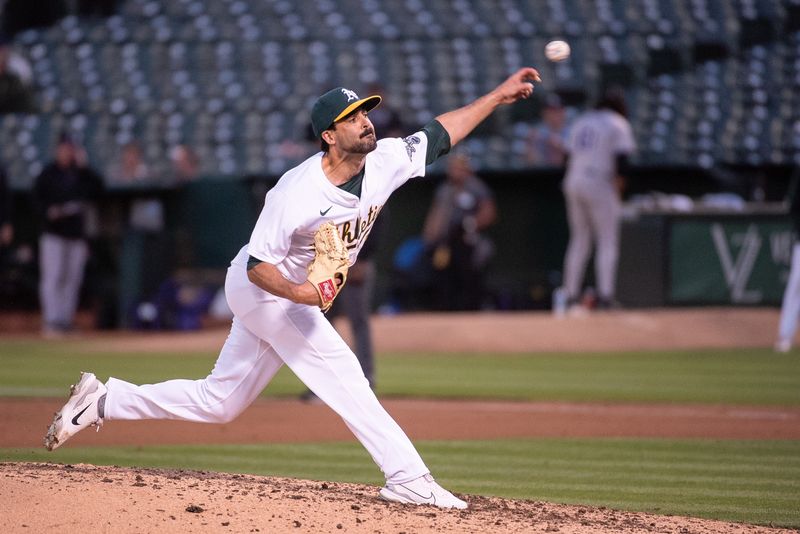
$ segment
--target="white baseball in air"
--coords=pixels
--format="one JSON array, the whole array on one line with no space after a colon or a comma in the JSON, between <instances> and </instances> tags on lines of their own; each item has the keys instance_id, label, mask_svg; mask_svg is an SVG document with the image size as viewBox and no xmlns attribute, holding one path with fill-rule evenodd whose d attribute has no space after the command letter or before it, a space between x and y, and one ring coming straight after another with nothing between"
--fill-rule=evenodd
<instances>
[{"instance_id":1,"label":"white baseball in air","mask_svg":"<svg viewBox=\"0 0 800 534\"><path fill-rule=\"evenodd\" d=\"M570 55L571 50L569 44L562 40L549 41L545 47L545 55L548 60L555 62L560 62L566 60Z\"/></svg>"}]
</instances>

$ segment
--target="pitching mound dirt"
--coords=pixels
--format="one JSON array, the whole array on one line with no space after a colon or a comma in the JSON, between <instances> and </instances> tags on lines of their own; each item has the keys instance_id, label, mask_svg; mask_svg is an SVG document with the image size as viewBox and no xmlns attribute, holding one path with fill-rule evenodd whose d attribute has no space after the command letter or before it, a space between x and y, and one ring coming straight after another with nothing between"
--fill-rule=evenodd
<instances>
[{"instance_id":1,"label":"pitching mound dirt","mask_svg":"<svg viewBox=\"0 0 800 534\"><path fill-rule=\"evenodd\" d=\"M129 469L83 465L23 464L1 463L3 512L0 516L0 531L7 533L59 532L170 533L203 532L353 532L376 533L473 532L512 533L530 532L593 533L688 533L709 534L790 532L785 530L681 517L669 517L614 511L609 509L469 496L470 510L452 511L383 502L377 496L377 488L353 484L305 481L281 478L175 470Z\"/></svg>"}]
</instances>

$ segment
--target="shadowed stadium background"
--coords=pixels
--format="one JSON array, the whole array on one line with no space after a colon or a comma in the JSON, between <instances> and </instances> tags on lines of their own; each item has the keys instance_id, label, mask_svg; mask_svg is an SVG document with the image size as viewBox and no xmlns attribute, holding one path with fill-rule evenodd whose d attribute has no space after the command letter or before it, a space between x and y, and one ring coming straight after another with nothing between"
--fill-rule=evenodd
<instances>
[{"instance_id":1,"label":"shadowed stadium background","mask_svg":"<svg viewBox=\"0 0 800 534\"><path fill-rule=\"evenodd\" d=\"M607 86L623 87L638 148L629 180L619 279L619 300L626 306L705 304L778 305L789 267L791 236L780 204L800 162L800 3L794 0L773 0L503 1L376 2L372 0L322 1L50 1L36 5L10 0L3 3L3 28L14 53L29 65L33 111L0 115L0 147L14 193L15 242L3 258L2 307L36 308L36 224L31 216L29 192L34 178L51 156L59 132L68 131L86 147L91 166L107 176L124 144L137 140L154 179L144 187L110 186L98 209L98 222L83 292L83 305L101 310L100 326L119 324L121 291L137 282L154 294L159 282L178 269L196 283L214 285L236 250L246 241L266 191L282 173L315 149L307 138L309 108L315 97L332 86L345 85L363 93L379 82L388 106L398 111L409 133L440 113L468 103L526 64L540 69L543 80L532 99L498 110L465 143L481 174L496 194L500 220L489 232L497 247L489 270L490 309L549 308L552 290L560 284L567 231L560 183L564 170L532 161L530 140L547 97L559 96L570 118L591 105ZM386 236L378 253L379 279L373 307L395 312L390 295L400 245L418 235L443 167L441 160L422 179L399 190L389 204ZM166 198L168 246L126 239L120 217L125 205L145 194ZM199 177L189 183L175 181L172 157L176 146L191 146L198 158ZM569 41L573 53L567 61L555 64L544 59L544 45L553 38ZM752 253L758 258L748 272L726 272L724 257L735 258ZM120 271L121 262L144 255L159 259L159 268ZM702 260L685 265L686 249L708 252ZM713 242L713 231L725 237Z\"/></svg>"},{"instance_id":2,"label":"shadowed stadium background","mask_svg":"<svg viewBox=\"0 0 800 534\"><path fill-rule=\"evenodd\" d=\"M24 107L0 114L0 157L13 191L14 241L0 252L0 463L15 503L0 518L3 532L52 529L56 521L90 525L93 520L122 532L147 530L144 518L189 517L182 490L170 505L168 488L125 480L97 479L98 496L73 504L88 488L61 483L90 481L82 464L204 470L202 491L230 481L214 471L294 477L285 498L311 511L320 497L319 480L380 484L380 473L329 408L299 401L306 387L283 368L244 416L225 426L167 422L112 422L101 433L85 432L53 453L40 446L47 423L81 369L142 383L206 376L227 333L227 320L201 330L227 266L250 232L267 193L279 176L318 148L307 136L310 105L321 92L340 84L367 95L377 83L409 134L439 113L470 103L524 64L539 68L542 78L531 99L497 111L463 143L497 200L499 219L488 231L496 247L488 275L488 310L548 310L560 281L568 233L561 183L564 169L533 156L546 108L557 96L571 121L611 85L623 88L637 145L626 193L617 296L626 310L564 317L545 313L410 313L393 301L393 284L414 272L398 272L413 247L445 169L442 160L397 191L380 217L386 224L377 257L379 280L373 303L377 357L377 393L411 435L442 483L480 504L483 495L527 500L503 503L499 516L472 531L497 531L512 511L538 509L525 518L531 529L598 530L723 531L696 521L698 517L798 528L800 492L800 362L795 351L776 355L771 348L794 238L783 202L800 166L800 0L87 0L0 0L2 40L31 98ZM96 208L78 332L56 340L38 337L38 228L30 191L62 131L86 147L90 165L105 177L107 188ZM138 201L156 199L164 206L165 224L158 232L129 232L128 210ZM137 141L151 176L143 182L124 184L112 180L126 145ZM178 293L191 305L185 322L146 323L141 302L175 300ZM688 516L686 529L617 520L617 509ZM553 517L547 510L558 503L608 507L606 523L584 524L582 512ZM47 462L69 505L34 496L44 485L31 462ZM365 518L376 488L365 486L361 505L348 502L324 526ZM246 518L265 528L281 502L273 492L270 503L238 514L232 528L242 531ZM415 531L407 519L426 517L431 530L446 530L447 514L395 514L399 531ZM544 59L546 42L566 39L573 55L559 64ZM118 507L106 505L108 490L120 484L126 500ZM178 163L189 150L197 157L189 180ZM387 516L375 515L361 527L391 529ZM228 511L227 504L211 503L201 521ZM139 331L164 327L199 330L190 334ZM155 496L152 506L132 493L130 485ZM296 499L303 477L313 500ZM287 530L301 527L291 514L281 513ZM732 525L730 532L754 531L750 525ZM336 427L317 427L324 416Z\"/></svg>"}]
</instances>

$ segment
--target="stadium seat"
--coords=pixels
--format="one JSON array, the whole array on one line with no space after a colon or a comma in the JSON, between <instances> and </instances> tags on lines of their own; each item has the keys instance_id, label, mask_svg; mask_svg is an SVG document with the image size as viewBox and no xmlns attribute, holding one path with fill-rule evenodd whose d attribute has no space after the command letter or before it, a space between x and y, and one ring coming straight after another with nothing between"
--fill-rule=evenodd
<instances>
[{"instance_id":1,"label":"stadium seat","mask_svg":"<svg viewBox=\"0 0 800 534\"><path fill-rule=\"evenodd\" d=\"M476 99L521 65L535 64L542 71L541 91L558 93L568 105L584 107L608 84L624 85L628 90L632 123L642 149L640 160L707 166L722 162L766 161L780 164L797 161L796 125L800 112L796 87L800 85L800 25L796 25L797 2L697 0L596 0L549 0L541 4L516 0L410 0L401 3L372 0L278 0L271 2L184 0L164 3L153 0L127 0L117 15L100 20L68 16L52 27L25 31L16 37L33 68L40 119L35 128L20 131L19 122L3 119L2 132L8 165L20 169L47 155L57 128L78 124L94 150L108 150L105 140L115 144L140 136L149 156L180 140L211 147L202 164L211 172L272 172L288 159L276 154L283 139L301 137L310 104L318 93L338 84L362 89L377 80L388 90L392 106L407 111L407 123L418 127L437 114ZM521 168L526 164L515 133L524 132L536 115L533 107L526 113L501 111L499 118L520 121L508 129L491 119L475 133L484 152L477 152L477 166ZM571 58L558 64L545 61L542 51L547 40L565 37L573 48Z\"/></svg>"}]
</instances>

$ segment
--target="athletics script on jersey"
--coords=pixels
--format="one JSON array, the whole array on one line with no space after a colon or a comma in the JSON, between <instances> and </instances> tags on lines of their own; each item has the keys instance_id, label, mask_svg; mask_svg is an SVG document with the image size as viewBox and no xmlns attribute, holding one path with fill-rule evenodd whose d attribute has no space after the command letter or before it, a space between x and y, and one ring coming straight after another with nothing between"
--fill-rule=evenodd
<instances>
[{"instance_id":1,"label":"athletics script on jersey","mask_svg":"<svg viewBox=\"0 0 800 534\"><path fill-rule=\"evenodd\" d=\"M378 205L369 207L366 219L362 219L359 215L354 221L346 221L338 226L342 239L349 251L355 248L359 250L369 234L379 213L384 205Z\"/></svg>"}]
</instances>

